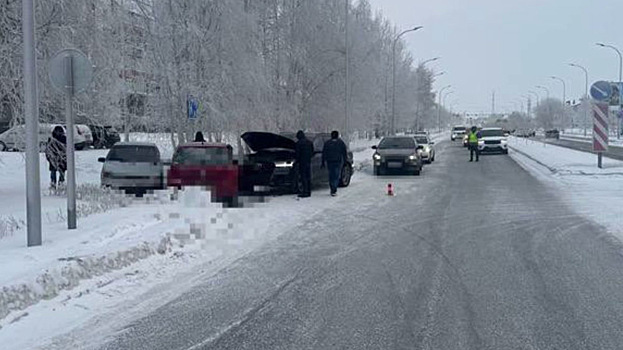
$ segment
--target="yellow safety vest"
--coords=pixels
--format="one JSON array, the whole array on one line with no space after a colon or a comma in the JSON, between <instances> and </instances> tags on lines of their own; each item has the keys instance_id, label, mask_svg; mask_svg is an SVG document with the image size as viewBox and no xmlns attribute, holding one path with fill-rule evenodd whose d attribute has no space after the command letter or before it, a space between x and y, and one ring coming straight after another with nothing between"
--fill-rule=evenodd
<instances>
[{"instance_id":1,"label":"yellow safety vest","mask_svg":"<svg viewBox=\"0 0 623 350\"><path fill-rule=\"evenodd\" d=\"M477 133L471 132L470 133L468 137L468 142L471 144L477 144L478 142L478 137Z\"/></svg>"}]
</instances>

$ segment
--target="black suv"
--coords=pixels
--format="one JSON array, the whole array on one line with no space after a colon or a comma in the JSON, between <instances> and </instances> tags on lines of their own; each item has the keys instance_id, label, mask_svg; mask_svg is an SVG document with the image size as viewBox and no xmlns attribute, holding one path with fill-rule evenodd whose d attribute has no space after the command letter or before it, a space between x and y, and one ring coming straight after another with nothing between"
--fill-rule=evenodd
<instances>
[{"instance_id":1,"label":"black suv","mask_svg":"<svg viewBox=\"0 0 623 350\"><path fill-rule=\"evenodd\" d=\"M93 136L93 144L94 148L98 149L107 148L111 148L113 145L121 140L118 131L111 126L89 125Z\"/></svg>"}]
</instances>

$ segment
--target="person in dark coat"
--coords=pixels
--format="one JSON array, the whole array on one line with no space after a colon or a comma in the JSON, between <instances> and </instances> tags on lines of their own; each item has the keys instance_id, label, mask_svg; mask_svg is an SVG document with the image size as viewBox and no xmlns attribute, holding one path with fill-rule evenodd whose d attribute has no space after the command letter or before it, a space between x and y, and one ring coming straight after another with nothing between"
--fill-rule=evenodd
<instances>
[{"instance_id":1,"label":"person in dark coat","mask_svg":"<svg viewBox=\"0 0 623 350\"><path fill-rule=\"evenodd\" d=\"M195 142L206 142L206 141L201 131L200 131L196 132L194 143Z\"/></svg>"},{"instance_id":2,"label":"person in dark coat","mask_svg":"<svg viewBox=\"0 0 623 350\"><path fill-rule=\"evenodd\" d=\"M67 168L66 141L66 137L64 129L60 126L56 126L53 130L52 135L47 142L45 151L46 157L49 163L49 168L52 188L57 188L57 171L59 174L59 185L63 184L65 180L65 172Z\"/></svg>"},{"instance_id":3,"label":"person in dark coat","mask_svg":"<svg viewBox=\"0 0 623 350\"><path fill-rule=\"evenodd\" d=\"M322 155L322 167L327 166L329 174L330 192L331 196L336 196L342 169L348 158L346 145L339 137L339 131L331 131L331 139L325 142Z\"/></svg>"},{"instance_id":4,"label":"person in dark coat","mask_svg":"<svg viewBox=\"0 0 623 350\"><path fill-rule=\"evenodd\" d=\"M302 187L298 196L302 198L311 197L311 162L314 152L313 143L307 138L302 130L299 130L296 135L297 139L296 148L295 147L296 153L295 158L298 165L299 174L301 182L301 187Z\"/></svg>"}]
</instances>

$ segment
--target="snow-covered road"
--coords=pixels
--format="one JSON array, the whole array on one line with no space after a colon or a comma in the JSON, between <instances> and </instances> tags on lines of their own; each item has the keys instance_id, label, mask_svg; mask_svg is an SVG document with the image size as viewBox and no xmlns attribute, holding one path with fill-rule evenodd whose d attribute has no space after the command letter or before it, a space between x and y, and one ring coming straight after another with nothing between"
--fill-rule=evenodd
<instances>
[{"instance_id":1,"label":"snow-covered road","mask_svg":"<svg viewBox=\"0 0 623 350\"><path fill-rule=\"evenodd\" d=\"M123 313L112 311L83 324L71 333L45 345L47 349L85 348L104 349L311 349L351 348L506 349L523 348L618 349L623 342L623 264L619 247L604 228L578 215L556 189L537 179L508 156L482 156L480 163L468 163L466 152L459 144L440 143L437 163L426 167L422 177L373 177L369 168L364 168L360 179L337 198L319 197L326 205L293 225L283 234L237 259L220 265L202 264L175 276L181 291L177 296L174 282L165 283L139 298L128 296ZM397 195L389 198L383 194L387 182L395 183ZM27 329L28 316L6 329ZM293 205L302 204L289 198L281 199Z\"/></svg>"}]
</instances>

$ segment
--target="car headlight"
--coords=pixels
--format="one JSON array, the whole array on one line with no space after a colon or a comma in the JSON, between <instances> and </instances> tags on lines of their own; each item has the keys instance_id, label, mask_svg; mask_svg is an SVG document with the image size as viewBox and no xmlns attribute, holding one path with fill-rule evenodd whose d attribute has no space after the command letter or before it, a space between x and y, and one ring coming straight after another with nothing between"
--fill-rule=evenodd
<instances>
[{"instance_id":1,"label":"car headlight","mask_svg":"<svg viewBox=\"0 0 623 350\"><path fill-rule=\"evenodd\" d=\"M484 140L479 140L478 143L480 145L484 145Z\"/></svg>"},{"instance_id":2,"label":"car headlight","mask_svg":"<svg viewBox=\"0 0 623 350\"><path fill-rule=\"evenodd\" d=\"M426 152L430 152L430 148L428 145L424 147L424 151Z\"/></svg>"},{"instance_id":3,"label":"car headlight","mask_svg":"<svg viewBox=\"0 0 623 350\"><path fill-rule=\"evenodd\" d=\"M380 159L382 158L380 154L376 153L373 155L373 159L378 161L382 160Z\"/></svg>"},{"instance_id":4,"label":"car headlight","mask_svg":"<svg viewBox=\"0 0 623 350\"><path fill-rule=\"evenodd\" d=\"M501 141L502 144L507 144L508 142L508 140L504 139L502 140Z\"/></svg>"},{"instance_id":5,"label":"car headlight","mask_svg":"<svg viewBox=\"0 0 623 350\"><path fill-rule=\"evenodd\" d=\"M411 155L407 158L410 160L416 160L418 159L418 155Z\"/></svg>"},{"instance_id":6,"label":"car headlight","mask_svg":"<svg viewBox=\"0 0 623 350\"><path fill-rule=\"evenodd\" d=\"M293 162L289 161L291 162L281 162L275 163L275 167L280 168L289 168L293 167Z\"/></svg>"}]
</instances>

